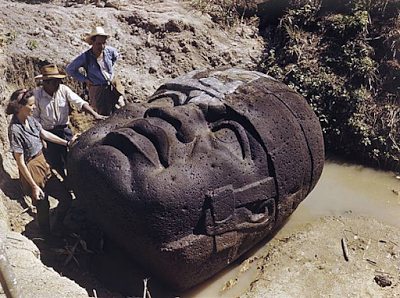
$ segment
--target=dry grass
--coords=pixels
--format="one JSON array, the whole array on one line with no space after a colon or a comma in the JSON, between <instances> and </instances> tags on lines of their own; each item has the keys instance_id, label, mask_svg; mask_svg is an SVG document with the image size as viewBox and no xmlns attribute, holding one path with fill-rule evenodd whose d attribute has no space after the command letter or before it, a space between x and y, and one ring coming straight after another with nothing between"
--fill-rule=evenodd
<instances>
[{"instance_id":1,"label":"dry grass","mask_svg":"<svg viewBox=\"0 0 400 298\"><path fill-rule=\"evenodd\" d=\"M249 8L249 1L243 0L191 0L191 6L197 10L207 13L211 16L214 21L222 25L231 26L238 23L243 21L245 13Z\"/></svg>"}]
</instances>

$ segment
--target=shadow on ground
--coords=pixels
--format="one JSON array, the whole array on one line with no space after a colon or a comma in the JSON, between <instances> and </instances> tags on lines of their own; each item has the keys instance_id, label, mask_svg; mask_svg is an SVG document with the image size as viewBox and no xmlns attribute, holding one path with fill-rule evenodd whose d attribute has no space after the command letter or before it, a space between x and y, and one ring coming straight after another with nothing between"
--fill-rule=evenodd
<instances>
[{"instance_id":1,"label":"shadow on ground","mask_svg":"<svg viewBox=\"0 0 400 298\"><path fill-rule=\"evenodd\" d=\"M171 292L147 272L133 263L125 253L103 235L101 230L87 220L86 213L78 200L74 200L65 222L67 229L64 233L45 235L40 231L36 218L36 213L30 209L24 200L22 191L20 187L19 179L13 179L5 169L3 163L3 158L0 154L0 188L9 199L15 203L9 213L14 219L12 225L22 225L16 230L24 230L23 235L34 242L40 251L42 261L46 266L51 267L61 275L73 280L87 291L89 296L95 297L94 290L98 297L118 298L123 297L143 297L144 284L143 279L150 278L147 285L152 297L176 297L176 293ZM50 213L51 222L53 222L56 208L51 208ZM52 206L58 202L50 198Z\"/></svg>"},{"instance_id":2,"label":"shadow on ground","mask_svg":"<svg viewBox=\"0 0 400 298\"><path fill-rule=\"evenodd\" d=\"M46 236L41 233L35 219L26 225L24 235L33 241L40 251L42 261L46 266L51 267L61 275L65 276L74 281L86 290L90 296L95 296L94 291L100 297L116 298L123 297L143 297L144 279L149 279L147 285L152 297L176 297L178 293L173 293L161 284L144 269L139 267L120 249L109 239L103 235L102 231L86 219L86 214L82 207L74 200L69 213L65 221L67 229L64 233L53 234ZM52 209L50 216L52 222L56 210Z\"/></svg>"},{"instance_id":3,"label":"shadow on ground","mask_svg":"<svg viewBox=\"0 0 400 298\"><path fill-rule=\"evenodd\" d=\"M23 200L23 195L22 190L20 186L19 179L13 179L10 175L5 169L3 163L3 157L4 156L0 155L0 188L4 193L4 194L12 200L24 201Z\"/></svg>"}]
</instances>

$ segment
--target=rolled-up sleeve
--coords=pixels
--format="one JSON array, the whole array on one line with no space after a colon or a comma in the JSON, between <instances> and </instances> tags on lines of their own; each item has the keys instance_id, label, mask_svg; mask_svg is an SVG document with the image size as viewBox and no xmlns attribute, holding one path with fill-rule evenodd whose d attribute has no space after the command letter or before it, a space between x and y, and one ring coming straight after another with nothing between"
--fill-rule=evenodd
<instances>
[{"instance_id":1,"label":"rolled-up sleeve","mask_svg":"<svg viewBox=\"0 0 400 298\"><path fill-rule=\"evenodd\" d=\"M16 152L17 153L24 153L22 142L22 138L20 136L17 131L15 131L12 129L11 128L9 132L10 150L8 150L12 153Z\"/></svg>"},{"instance_id":2,"label":"rolled-up sleeve","mask_svg":"<svg viewBox=\"0 0 400 298\"><path fill-rule=\"evenodd\" d=\"M68 86L64 85L62 85L63 91L64 94L71 106L76 109L81 110L84 104L88 104L87 102L83 100L80 96L71 90Z\"/></svg>"},{"instance_id":3,"label":"rolled-up sleeve","mask_svg":"<svg viewBox=\"0 0 400 298\"><path fill-rule=\"evenodd\" d=\"M83 74L79 72L79 68L84 66L86 63L86 58L85 53L83 53L80 55L69 64L66 68L66 72L71 76L81 82L85 82L84 81L86 78Z\"/></svg>"}]
</instances>

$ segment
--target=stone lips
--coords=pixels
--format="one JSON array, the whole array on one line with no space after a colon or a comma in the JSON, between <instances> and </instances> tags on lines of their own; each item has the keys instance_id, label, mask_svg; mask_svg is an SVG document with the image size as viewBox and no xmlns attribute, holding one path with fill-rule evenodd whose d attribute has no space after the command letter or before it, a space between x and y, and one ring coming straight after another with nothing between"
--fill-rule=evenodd
<instances>
[{"instance_id":1,"label":"stone lips","mask_svg":"<svg viewBox=\"0 0 400 298\"><path fill-rule=\"evenodd\" d=\"M91 219L103 229L105 233L129 253L133 259L145 266L174 289L184 290L210 277L236 259L279 226L294 210L313 188L321 175L324 159L323 137L318 120L304 99L285 85L263 74L235 69L190 72L160 87L147 103L129 105L82 135L78 143L70 151L68 168L71 185L79 200L83 202Z\"/></svg>"}]
</instances>

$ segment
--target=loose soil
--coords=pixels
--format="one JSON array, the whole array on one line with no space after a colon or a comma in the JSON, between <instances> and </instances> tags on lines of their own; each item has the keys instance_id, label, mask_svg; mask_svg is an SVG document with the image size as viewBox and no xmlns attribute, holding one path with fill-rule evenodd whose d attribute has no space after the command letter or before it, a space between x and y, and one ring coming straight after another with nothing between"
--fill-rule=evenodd
<instances>
[{"instance_id":1,"label":"loose soil","mask_svg":"<svg viewBox=\"0 0 400 298\"><path fill-rule=\"evenodd\" d=\"M246 294L242 298L264 297L400 297L400 228L386 225L372 218L358 217L349 214L345 216L326 217L305 225L293 231L282 233L266 244L265 251L260 258L258 266L258 273ZM346 258L344 246L348 253Z\"/></svg>"}]
</instances>

